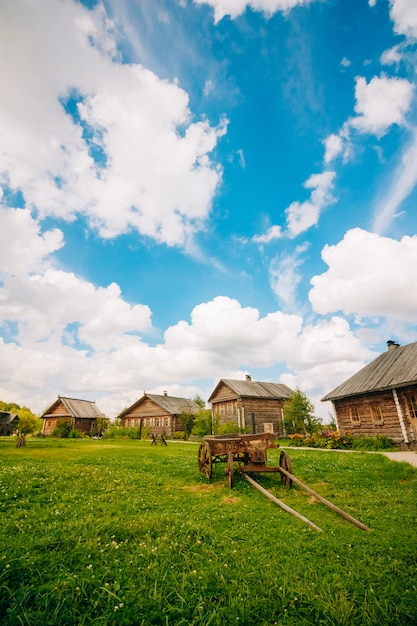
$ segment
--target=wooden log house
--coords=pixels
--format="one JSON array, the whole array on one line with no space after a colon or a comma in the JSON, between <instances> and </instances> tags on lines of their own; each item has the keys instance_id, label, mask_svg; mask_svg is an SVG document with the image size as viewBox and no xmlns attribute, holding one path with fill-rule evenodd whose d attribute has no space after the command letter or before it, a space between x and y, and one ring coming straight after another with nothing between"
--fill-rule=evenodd
<instances>
[{"instance_id":1,"label":"wooden log house","mask_svg":"<svg viewBox=\"0 0 417 626\"><path fill-rule=\"evenodd\" d=\"M41 419L43 419L42 433L50 436L58 424L64 422L70 422L72 429L89 435L93 434L98 418L103 418L104 416L93 401L81 400L58 396L58 399L42 414Z\"/></svg>"},{"instance_id":2,"label":"wooden log house","mask_svg":"<svg viewBox=\"0 0 417 626\"><path fill-rule=\"evenodd\" d=\"M10 436L16 431L19 419L17 413L12 413L5 411L0 411L0 436Z\"/></svg>"},{"instance_id":3,"label":"wooden log house","mask_svg":"<svg viewBox=\"0 0 417 626\"><path fill-rule=\"evenodd\" d=\"M189 414L196 415L200 409L200 406L192 400L180 397L169 396L165 391L163 395L145 393L145 391L143 396L133 404L118 415L117 418L120 419L123 427L130 427L144 429L155 435L164 434L171 436L176 432L180 432L184 430L181 420L181 414Z\"/></svg>"},{"instance_id":4,"label":"wooden log house","mask_svg":"<svg viewBox=\"0 0 417 626\"><path fill-rule=\"evenodd\" d=\"M351 431L356 436L387 436L403 448L417 448L417 342L401 347L397 342L391 340L387 342L388 349L354 375L325 396L321 401L332 401L338 429L342 431Z\"/></svg>"},{"instance_id":5,"label":"wooden log house","mask_svg":"<svg viewBox=\"0 0 417 626\"><path fill-rule=\"evenodd\" d=\"M280 435L284 435L284 403L295 392L285 385L276 383L253 381L250 375L246 375L246 380L221 379L210 396L209 401L212 406L212 415L213 423L220 426L231 423L235 426L237 432L257 433L270 432Z\"/></svg>"}]
</instances>

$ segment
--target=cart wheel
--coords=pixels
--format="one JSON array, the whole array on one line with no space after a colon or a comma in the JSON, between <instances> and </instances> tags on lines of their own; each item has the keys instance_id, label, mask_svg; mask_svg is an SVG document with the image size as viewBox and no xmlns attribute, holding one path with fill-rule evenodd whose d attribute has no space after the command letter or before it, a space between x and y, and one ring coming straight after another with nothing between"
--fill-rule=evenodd
<instances>
[{"instance_id":1,"label":"cart wheel","mask_svg":"<svg viewBox=\"0 0 417 626\"><path fill-rule=\"evenodd\" d=\"M292 467L290 457L286 451L282 450L280 454L279 466L290 473L292 473ZM292 487L292 479L281 472L281 483L288 487Z\"/></svg>"},{"instance_id":2,"label":"cart wheel","mask_svg":"<svg viewBox=\"0 0 417 626\"><path fill-rule=\"evenodd\" d=\"M199 447L198 456L198 466L200 473L204 475L209 481L212 476L212 456L210 448L207 442L202 442Z\"/></svg>"},{"instance_id":3,"label":"cart wheel","mask_svg":"<svg viewBox=\"0 0 417 626\"><path fill-rule=\"evenodd\" d=\"M225 473L228 477L228 482L229 488L233 488L234 482L234 471L233 458L233 454L229 452L227 464L226 468Z\"/></svg>"}]
</instances>

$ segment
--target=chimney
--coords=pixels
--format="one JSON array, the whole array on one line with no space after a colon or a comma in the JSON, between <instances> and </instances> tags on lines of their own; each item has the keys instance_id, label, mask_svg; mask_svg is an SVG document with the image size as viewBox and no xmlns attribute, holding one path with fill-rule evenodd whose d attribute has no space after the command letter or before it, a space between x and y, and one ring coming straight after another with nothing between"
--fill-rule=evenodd
<instances>
[{"instance_id":1,"label":"chimney","mask_svg":"<svg viewBox=\"0 0 417 626\"><path fill-rule=\"evenodd\" d=\"M395 349L401 346L400 345L398 342L392 340L388 340L387 343L388 351L394 350Z\"/></svg>"},{"instance_id":2,"label":"chimney","mask_svg":"<svg viewBox=\"0 0 417 626\"><path fill-rule=\"evenodd\" d=\"M163 395L166 396L168 395L167 391L165 390L164 389Z\"/></svg>"},{"instance_id":3,"label":"chimney","mask_svg":"<svg viewBox=\"0 0 417 626\"><path fill-rule=\"evenodd\" d=\"M252 380L252 379L251 375L247 374L246 375L246 380L247 382L251 382Z\"/></svg>"}]
</instances>

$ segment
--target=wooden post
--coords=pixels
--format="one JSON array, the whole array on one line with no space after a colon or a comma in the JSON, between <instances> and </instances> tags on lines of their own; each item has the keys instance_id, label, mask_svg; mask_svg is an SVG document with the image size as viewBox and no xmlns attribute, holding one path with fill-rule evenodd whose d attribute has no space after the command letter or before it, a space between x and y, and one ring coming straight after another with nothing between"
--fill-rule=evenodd
<instances>
[{"instance_id":1,"label":"wooden post","mask_svg":"<svg viewBox=\"0 0 417 626\"><path fill-rule=\"evenodd\" d=\"M371 529L361 522L357 520L329 501L314 491L293 475L282 467L278 467L279 471L288 477L311 495L324 504L329 508L343 517L343 518L357 526L361 529L366 531L370 531Z\"/></svg>"},{"instance_id":2,"label":"wooden post","mask_svg":"<svg viewBox=\"0 0 417 626\"><path fill-rule=\"evenodd\" d=\"M253 479L245 473L241 472L241 474L248 482L265 495L284 510L289 513L296 517L310 526L310 527L319 532L322 532L322 529L290 507L274 496L260 485Z\"/></svg>"}]
</instances>

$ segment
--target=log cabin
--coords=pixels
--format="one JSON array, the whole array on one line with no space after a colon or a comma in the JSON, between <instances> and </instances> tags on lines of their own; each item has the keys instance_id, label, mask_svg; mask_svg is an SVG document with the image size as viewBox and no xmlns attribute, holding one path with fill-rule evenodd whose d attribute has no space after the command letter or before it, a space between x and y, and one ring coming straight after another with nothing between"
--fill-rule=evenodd
<instances>
[{"instance_id":1,"label":"log cabin","mask_svg":"<svg viewBox=\"0 0 417 626\"><path fill-rule=\"evenodd\" d=\"M246 380L221 379L208 399L212 406L212 417L214 425L223 426L231 422L236 428L236 432L258 433L267 432L275 433L279 436L285 434L284 421L284 403L295 392L284 384L267 382L253 381L250 375L246 375Z\"/></svg>"},{"instance_id":2,"label":"log cabin","mask_svg":"<svg viewBox=\"0 0 417 626\"><path fill-rule=\"evenodd\" d=\"M0 411L0 436L9 436L13 434L16 430L18 426L19 419L17 413L12 413L5 411Z\"/></svg>"},{"instance_id":3,"label":"log cabin","mask_svg":"<svg viewBox=\"0 0 417 626\"><path fill-rule=\"evenodd\" d=\"M43 420L42 433L46 435L51 435L58 424L70 422L72 429L90 435L94 433L98 418L105 418L93 401L74 399L66 397L58 396L58 399L40 416Z\"/></svg>"},{"instance_id":4,"label":"log cabin","mask_svg":"<svg viewBox=\"0 0 417 626\"><path fill-rule=\"evenodd\" d=\"M169 396L166 391L163 395L144 393L142 397L129 407L121 412L116 418L121 420L122 427L130 427L148 430L151 433L156 435L161 434L172 436L176 432L180 432L184 430L181 418L182 413L196 415L201 408L197 403L189 399L179 397Z\"/></svg>"},{"instance_id":5,"label":"log cabin","mask_svg":"<svg viewBox=\"0 0 417 626\"><path fill-rule=\"evenodd\" d=\"M350 431L356 436L387 436L404 449L417 447L417 342L403 346L390 339L387 343L387 350L343 383L323 397L321 401L331 401L334 408L337 426L340 431Z\"/></svg>"}]
</instances>

